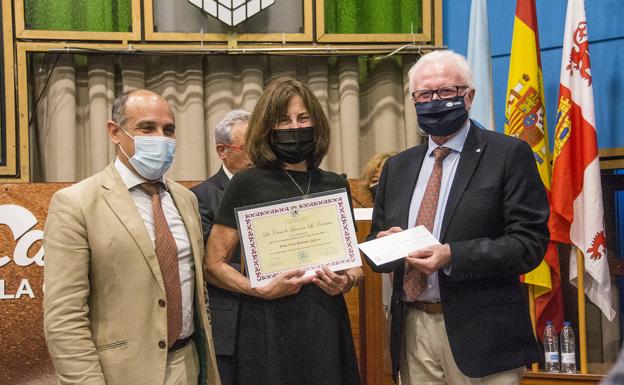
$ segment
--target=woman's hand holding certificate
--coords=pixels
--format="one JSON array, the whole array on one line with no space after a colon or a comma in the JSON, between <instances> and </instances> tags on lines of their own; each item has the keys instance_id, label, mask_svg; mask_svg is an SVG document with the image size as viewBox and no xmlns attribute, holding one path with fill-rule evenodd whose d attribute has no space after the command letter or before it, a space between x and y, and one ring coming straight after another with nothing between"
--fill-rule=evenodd
<instances>
[{"instance_id":1,"label":"woman's hand holding certificate","mask_svg":"<svg viewBox=\"0 0 624 385\"><path fill-rule=\"evenodd\" d=\"M286 296L297 294L300 290L302 286L313 281L313 276L304 276L305 270L301 269L294 270L283 272L274 277L267 285L260 287L254 289L260 298L267 299L274 299Z\"/></svg>"},{"instance_id":2,"label":"woman's hand holding certificate","mask_svg":"<svg viewBox=\"0 0 624 385\"><path fill-rule=\"evenodd\" d=\"M347 292L347 288L351 285L355 286L355 281L351 282L350 276L345 271L335 272L331 271L328 267L322 265L321 269L317 270L315 276L312 281L329 295L336 295Z\"/></svg>"}]
</instances>

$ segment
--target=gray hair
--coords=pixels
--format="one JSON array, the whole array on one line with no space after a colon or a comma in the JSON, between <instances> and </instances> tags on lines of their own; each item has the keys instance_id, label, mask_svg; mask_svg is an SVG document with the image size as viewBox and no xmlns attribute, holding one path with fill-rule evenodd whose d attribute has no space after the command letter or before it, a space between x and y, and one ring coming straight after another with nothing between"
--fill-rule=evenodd
<instances>
[{"instance_id":1,"label":"gray hair","mask_svg":"<svg viewBox=\"0 0 624 385\"><path fill-rule=\"evenodd\" d=\"M114 100L112 108L112 120L119 126L123 128L125 127L126 119L126 104L129 97L135 90L131 90L129 91L125 91Z\"/></svg>"},{"instance_id":2,"label":"gray hair","mask_svg":"<svg viewBox=\"0 0 624 385\"><path fill-rule=\"evenodd\" d=\"M247 111L239 109L240 110L233 110L224 115L220 122L216 125L214 135L215 133L215 144L231 144L232 139L231 135L232 127L235 124L240 122L245 123L249 122L251 115L251 113Z\"/></svg>"},{"instance_id":3,"label":"gray hair","mask_svg":"<svg viewBox=\"0 0 624 385\"><path fill-rule=\"evenodd\" d=\"M410 69L408 73L409 85L409 90L410 94L414 91L413 87L414 79L418 71L419 71L426 65L437 62L443 62L456 65L462 75L466 85L469 87L474 89L473 78L472 71L468 62L465 57L451 50L437 50L426 54L419 58L419 59Z\"/></svg>"}]
</instances>

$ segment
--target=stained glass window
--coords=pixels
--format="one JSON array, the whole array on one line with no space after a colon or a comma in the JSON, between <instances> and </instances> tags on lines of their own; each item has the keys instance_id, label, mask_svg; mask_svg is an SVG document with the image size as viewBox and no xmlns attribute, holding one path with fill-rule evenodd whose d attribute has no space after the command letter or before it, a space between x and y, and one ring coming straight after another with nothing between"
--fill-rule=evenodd
<instances>
[{"instance_id":1,"label":"stained glass window","mask_svg":"<svg viewBox=\"0 0 624 385\"><path fill-rule=\"evenodd\" d=\"M154 10L153 15L155 32L214 33L222 33L235 32L240 34L249 33L302 33L304 28L303 1L290 0L286 1L260 0L187 0L183 1L159 0L153 0Z\"/></svg>"},{"instance_id":2,"label":"stained glass window","mask_svg":"<svg viewBox=\"0 0 624 385\"><path fill-rule=\"evenodd\" d=\"M208 14L219 19L224 23L230 26L235 26L253 16L262 10L275 3L275 0L187 0L192 4Z\"/></svg>"}]
</instances>

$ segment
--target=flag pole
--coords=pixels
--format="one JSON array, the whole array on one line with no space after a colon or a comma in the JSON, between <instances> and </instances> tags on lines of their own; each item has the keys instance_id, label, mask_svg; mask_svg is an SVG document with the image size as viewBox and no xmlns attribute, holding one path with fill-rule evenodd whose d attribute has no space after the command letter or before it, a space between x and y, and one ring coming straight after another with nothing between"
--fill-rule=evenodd
<instances>
[{"instance_id":1,"label":"flag pole","mask_svg":"<svg viewBox=\"0 0 624 385\"><path fill-rule=\"evenodd\" d=\"M581 374L588 374L587 365L587 347L586 324L585 299L584 286L584 256L582 251L577 248L577 287L578 309L579 344L580 356L580 370Z\"/></svg>"},{"instance_id":2,"label":"flag pole","mask_svg":"<svg viewBox=\"0 0 624 385\"><path fill-rule=\"evenodd\" d=\"M534 334L538 340L537 336L536 319L535 300L534 289L534 285L530 284L528 287L528 292L529 306L531 322ZM532 363L531 368L531 372L539 372L539 367L538 363Z\"/></svg>"}]
</instances>

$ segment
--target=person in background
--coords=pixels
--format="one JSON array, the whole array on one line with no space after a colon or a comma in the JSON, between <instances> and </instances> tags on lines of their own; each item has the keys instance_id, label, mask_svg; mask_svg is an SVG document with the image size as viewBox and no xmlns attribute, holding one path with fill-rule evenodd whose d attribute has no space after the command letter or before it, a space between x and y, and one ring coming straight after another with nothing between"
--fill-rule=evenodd
<instances>
[{"instance_id":1,"label":"person in background","mask_svg":"<svg viewBox=\"0 0 624 385\"><path fill-rule=\"evenodd\" d=\"M536 268L543 258L549 238L548 227L549 207L544 187L539 177L531 147L524 141L480 128L467 117L475 94L470 67L465 58L451 51L434 51L421 57L409 71L409 86L415 106L419 127L429 135L428 141L388 159L383 167L376 195L370 239L382 237L422 224L439 240L440 244L411 252L404 258L379 266L369 261L372 268L380 272L394 272L392 307L391 352L395 379L399 371L402 384L519 384L527 364L540 360L540 351L532 330L525 290L518 276Z\"/></svg>"},{"instance_id":2,"label":"person in background","mask_svg":"<svg viewBox=\"0 0 624 385\"><path fill-rule=\"evenodd\" d=\"M327 120L319 102L307 86L292 78L278 78L268 85L255 108L250 121L245 146L255 166L235 175L228 186L208 241L205 267L208 281L212 284L241 293L237 355L239 384L301 385L358 385L360 381L346 304L343 295L355 287L363 275L361 267L334 272L325 267L316 271L316 275L303 277L303 269L279 273L267 286L251 288L249 280L228 263L240 241L234 208L271 202L277 200L348 187L346 179L341 176L318 168L329 147L330 132Z\"/></svg>"},{"instance_id":3,"label":"person in background","mask_svg":"<svg viewBox=\"0 0 624 385\"><path fill-rule=\"evenodd\" d=\"M204 245L207 241L224 194L225 190L233 175L252 166L251 162L245 150L245 137L251 113L243 110L234 110L227 113L216 126L214 132L217 154L222 161L222 165L218 172L205 181L191 189L197 198L202 222ZM211 315L212 327L217 363L221 379L223 385L236 385L235 370L235 351L236 331L238 322L239 294L207 283L208 308ZM233 250L233 257L229 264L235 269L241 272L240 247Z\"/></svg>"},{"instance_id":4,"label":"person in background","mask_svg":"<svg viewBox=\"0 0 624 385\"><path fill-rule=\"evenodd\" d=\"M388 158L396 154L396 152L377 153L368 161L363 170L361 179L351 181L350 185L352 192L354 207L373 207L376 190L383 165Z\"/></svg>"},{"instance_id":5,"label":"person in background","mask_svg":"<svg viewBox=\"0 0 624 385\"><path fill-rule=\"evenodd\" d=\"M173 113L164 98L148 90L135 90L121 95L113 102L112 119L107 124L109 138L116 147L117 157L113 164L91 177L55 193L51 201L45 226L43 243L46 251L45 271L44 326L47 345L60 384L121 385L220 385L215 358L209 317L204 296L202 267L204 247L196 198L189 190L163 176L171 164L176 150L176 129Z\"/></svg>"}]
</instances>

